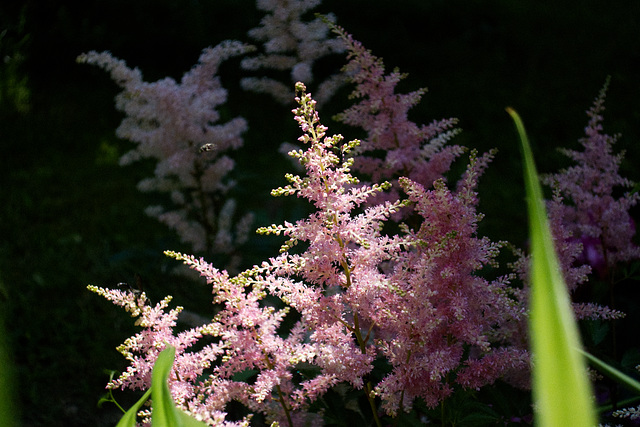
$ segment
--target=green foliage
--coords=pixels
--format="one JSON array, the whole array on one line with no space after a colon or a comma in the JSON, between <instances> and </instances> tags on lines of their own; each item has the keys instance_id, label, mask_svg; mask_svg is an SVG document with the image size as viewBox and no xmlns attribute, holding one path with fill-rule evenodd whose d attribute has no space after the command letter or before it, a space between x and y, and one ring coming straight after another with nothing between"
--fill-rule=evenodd
<instances>
[{"instance_id":1,"label":"green foliage","mask_svg":"<svg viewBox=\"0 0 640 427\"><path fill-rule=\"evenodd\" d=\"M20 12L19 18L17 23L13 22L11 24L3 22L4 18L0 15L0 58L2 58L3 65L0 69L0 108L10 110L12 109L21 114L25 114L29 112L31 108L31 91L28 78L22 69L27 58L25 52L28 47L30 35L26 33L26 7L23 7Z\"/></svg>"},{"instance_id":2,"label":"green foliage","mask_svg":"<svg viewBox=\"0 0 640 427\"><path fill-rule=\"evenodd\" d=\"M141 399L137 402L126 412L118 423L116 427L135 427L136 425L137 414L140 409L144 403L148 400L151 395L152 389L150 389L140 398Z\"/></svg>"},{"instance_id":3,"label":"green foliage","mask_svg":"<svg viewBox=\"0 0 640 427\"><path fill-rule=\"evenodd\" d=\"M0 312L0 426L11 427L18 425L17 420L16 402L14 402L12 391L14 389L13 374L13 364L11 363L9 351L10 349L6 337L2 312ZM0 297L0 308L4 307L4 302ZM0 280L0 286L3 284Z\"/></svg>"},{"instance_id":4,"label":"green foliage","mask_svg":"<svg viewBox=\"0 0 640 427\"><path fill-rule=\"evenodd\" d=\"M522 122L518 114L511 108L506 109L515 122L521 141L523 153L525 182L530 226L530 236L532 248L530 306L530 332L533 360L533 394L536 407L536 424L545 427L561 427L565 426L590 427L596 425L595 410L585 363L580 350L581 346L577 326L573 316L570 300L555 251L541 188L528 139Z\"/></svg>"},{"instance_id":5,"label":"green foliage","mask_svg":"<svg viewBox=\"0 0 640 427\"><path fill-rule=\"evenodd\" d=\"M581 350L580 352L589 362L592 365L605 375L631 390L640 395L640 382L632 378L592 355Z\"/></svg>"},{"instance_id":6,"label":"green foliage","mask_svg":"<svg viewBox=\"0 0 640 427\"><path fill-rule=\"evenodd\" d=\"M135 405L128 410L117 425L117 427L135 427L137 413L150 396L153 400L152 425L156 426L195 427L204 427L206 424L195 419L176 407L171 395L167 382L172 368L175 356L175 348L171 346L167 346L158 356L152 372L152 386L140 399Z\"/></svg>"}]
</instances>

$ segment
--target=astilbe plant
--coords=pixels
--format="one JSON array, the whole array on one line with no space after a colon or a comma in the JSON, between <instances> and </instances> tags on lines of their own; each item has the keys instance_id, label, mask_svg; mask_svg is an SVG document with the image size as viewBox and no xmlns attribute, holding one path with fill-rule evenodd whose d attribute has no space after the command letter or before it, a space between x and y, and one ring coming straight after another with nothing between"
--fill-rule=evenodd
<instances>
[{"instance_id":1,"label":"astilbe plant","mask_svg":"<svg viewBox=\"0 0 640 427\"><path fill-rule=\"evenodd\" d=\"M167 300L151 308L146 297L102 288L91 288L136 315L143 314L138 324L146 329L120 346L120 350L132 363L128 370L108 387L148 388L150 365L167 343L176 348L175 374L168 380L177 405L213 426L222 423L228 403L237 400L253 413L263 413L269 421L290 425L321 424L321 414L308 413L312 403L339 383L362 390L371 407L371 417L381 426L378 405L391 417L410 410L414 400L421 397L432 408L452 393L456 387L477 388L528 367L528 353L508 344L512 328L525 311L511 295L506 278L490 281L477 275L484 266L492 265L500 245L477 236L477 179L493 155L474 156L456 191L449 190L441 179L429 190L405 177L400 180L409 200L366 205L367 199L389 187L388 183L362 185L350 171L355 159L348 156L360 141L343 142L341 135L327 136L310 95L302 83L297 83L295 118L303 132L300 140L306 147L289 153L305 168L306 176L288 175L289 185L274 190L273 195L296 195L312 203L316 211L296 222L262 227L258 232L287 236L279 255L233 278L199 258L168 252L199 272L213 288L214 302L220 310L209 324L179 333L173 331L178 309L163 313ZM422 220L420 228L389 236L381 230L390 216L411 203ZM372 380L374 361L384 360L392 369L377 385ZM301 377L295 373L302 366L313 367L311 377ZM282 325L290 310L296 320L290 328ZM196 340L205 340L198 351L191 349ZM285 306L270 302L275 295Z\"/></svg>"},{"instance_id":2,"label":"astilbe plant","mask_svg":"<svg viewBox=\"0 0 640 427\"><path fill-rule=\"evenodd\" d=\"M322 2L320 0L256 0L256 7L266 13L259 26L249 31L249 36L263 45L263 52L255 56L244 58L240 64L244 70L273 70L289 73L290 80L283 82L277 77L246 77L241 80L241 84L244 89L271 95L277 101L286 105L291 103L294 95L291 89L294 82L301 81L308 85L312 84L314 78L313 67L320 59L334 53L344 52L344 45L341 40L328 37L329 31L325 21L333 19L331 15L321 18L317 17L306 21L305 16ZM320 104L328 101L339 87L344 83L344 75L336 74L317 84L316 99Z\"/></svg>"},{"instance_id":3,"label":"astilbe plant","mask_svg":"<svg viewBox=\"0 0 640 427\"><path fill-rule=\"evenodd\" d=\"M575 240L582 244L583 249L579 261L592 267L601 278L611 278L616 265L640 258L640 248L632 242L635 231L635 225L629 213L630 208L636 205L640 199L640 194L636 192L627 192L618 198L617 193L619 189L633 187L633 182L619 175L619 167L625 152L613 154L613 146L618 138L603 133L602 126L605 96L609 83L608 79L593 105L587 112L590 121L585 129L586 136L579 140L584 151L564 149L560 150L576 164L560 172L543 177L544 182L555 188L561 198L555 198L552 204L560 204L557 208L563 224ZM563 198L567 202L561 204Z\"/></svg>"},{"instance_id":4,"label":"astilbe plant","mask_svg":"<svg viewBox=\"0 0 640 427\"><path fill-rule=\"evenodd\" d=\"M307 143L307 150L295 153L308 170L305 178L289 175L291 185L273 192L277 194L297 192L315 203L319 212L295 224L262 228L263 233L283 233L292 236L281 255L232 279L201 260L178 254L171 254L199 271L214 288L214 302L223 306L211 324L201 327L197 332L217 337L220 341L206 349L208 354L223 354L209 377L190 389L190 395L175 401L197 417L213 424L215 420L206 414L219 414L230 400L240 401L252 411L266 414L268 418L296 425L308 417L303 408L334 385L345 380L357 388L363 388L363 377L371 371L375 350L367 341L358 325L358 312L349 310L349 297L341 290L350 288L352 293L362 288L371 274L377 278L376 259L388 257L387 253L400 247L394 240L377 235L378 223L396 209L401 203L389 203L354 218L349 213L372 193L382 190L385 186L355 187L356 179L349 174L350 159L341 164L334 150L345 155L356 143L342 145L340 136L324 137L325 128L319 123L310 95L300 94L296 117L305 134L301 139ZM151 360L163 346L161 339L172 330L159 324L162 334L153 334L157 326L143 321L141 325L151 330L149 346L130 348L136 339L127 340L120 350L134 362L123 377L149 379L149 364L135 364L138 359ZM261 303L267 290L298 311L303 318L282 338L277 332L286 312ZM316 364L321 370L320 374L297 385L292 381L294 367L301 362ZM91 287L123 307L129 307L135 295ZM232 376L254 369L259 372L253 385L234 380ZM180 363L189 344L180 343L178 336L166 341L176 347L176 363ZM294 241L308 241L310 246L301 256L288 253ZM193 375L178 369L170 382L177 383L183 378L195 379ZM353 265L357 252L350 243L358 243L361 248L358 269ZM121 381L112 386L137 387L142 383ZM129 356L138 349L138 357ZM365 250L364 241L372 242ZM145 305L144 297L136 302ZM202 375L202 367L194 376Z\"/></svg>"},{"instance_id":5,"label":"astilbe plant","mask_svg":"<svg viewBox=\"0 0 640 427\"><path fill-rule=\"evenodd\" d=\"M553 197L547 204L547 208L556 251L565 283L570 294L576 293L581 285L588 284L589 276L595 266L590 265L585 257L585 239L577 239L574 234L575 226L565 215L566 209L572 207L567 205L557 189L555 189ZM572 305L577 319L592 319L611 320L623 318L625 314L610 307L592 302L573 302Z\"/></svg>"},{"instance_id":6,"label":"astilbe plant","mask_svg":"<svg viewBox=\"0 0 640 427\"><path fill-rule=\"evenodd\" d=\"M165 311L172 298L168 296L155 305L151 304L145 293L138 294L131 291L88 286L88 289L102 296L125 309L132 317L136 317L136 325L143 328L141 332L129 338L118 347L118 351L130 362L130 366L116 379L107 384L108 389L126 388L144 390L150 388L153 366L160 352L168 345L175 346L177 355L170 387L174 399L180 406L185 406L198 395L196 381L212 364L224 350L222 346L215 344L209 344L197 352L186 351L211 330L211 325L191 329L178 333L174 331L178 315L182 311L182 307ZM213 408L206 412L207 417L201 417L215 422L224 420L225 414ZM141 413L144 423L150 423L150 412L146 410Z\"/></svg>"},{"instance_id":7,"label":"astilbe plant","mask_svg":"<svg viewBox=\"0 0 640 427\"><path fill-rule=\"evenodd\" d=\"M262 267L279 277L270 290L298 311L313 331L310 339L319 343L323 355L317 361L325 373L333 373L330 384L345 381L381 398L387 414L396 415L399 408L409 410L414 399L421 398L432 408L453 392L452 383L474 388L493 382L501 376L522 372L528 365L528 352L508 345L512 329L524 316L524 309L511 294L506 278L490 282L477 276L476 272L493 263L500 245L476 236L478 219L475 186L492 153L472 161L456 192L449 191L442 180L436 181L436 188L429 190L407 178L399 180L422 220L420 229L401 236L382 235L382 222L408 203L399 201L368 205L364 202L390 184L358 185L358 180L349 173L354 157L340 163L340 157L358 146L354 141L338 150L341 137L323 138L327 128L321 125L311 97L304 94L296 98L301 105L294 113L306 134L301 141L312 144L307 151L291 152L307 169L307 178L288 175L291 185L277 190L274 194L297 195L312 202L318 210L312 216L295 224L263 228L260 232L283 233L291 238L282 248L283 254ZM373 360L379 357L386 359L394 370L375 387L365 381ZM290 253L293 246L302 242L308 245L302 254ZM351 212L361 205L366 206L362 213L355 215Z\"/></svg>"},{"instance_id":8,"label":"astilbe plant","mask_svg":"<svg viewBox=\"0 0 640 427\"><path fill-rule=\"evenodd\" d=\"M607 80L591 108L586 112L590 120L585 130L586 136L579 141L585 151L560 150L577 164L554 174L542 175L541 180L553 189L553 198L546 203L556 251L565 283L570 293L574 294L580 286L588 282L590 273L595 270L598 277L612 283L614 268L621 263L640 258L640 249L632 241L635 229L629 210L640 198L639 193L627 193L616 199L616 192L619 188L632 187L634 183L619 175L618 169L625 153L613 154L613 145L617 138L602 133L604 102L609 80ZM577 319L593 319L612 320L624 317L624 313L610 307L590 302L572 302ZM521 261L517 263L516 270L527 286L528 278L528 257L522 255Z\"/></svg>"},{"instance_id":9,"label":"astilbe plant","mask_svg":"<svg viewBox=\"0 0 640 427\"><path fill-rule=\"evenodd\" d=\"M408 119L409 110L419 103L426 91L424 88L405 94L396 93L396 86L406 76L397 70L387 74L382 60L374 55L342 28L329 22L334 32L347 44L349 61L343 71L355 87L350 97L358 101L335 117L340 121L349 125L361 128L366 132L366 136L356 150L359 160L356 167L357 171L369 177L372 182L388 180L395 184L399 177L406 177L428 188L448 171L453 161L464 152L464 147L446 144L460 131L454 127L459 120L453 118L436 120L427 125L419 125ZM398 195L394 190L391 195Z\"/></svg>"},{"instance_id":10,"label":"astilbe plant","mask_svg":"<svg viewBox=\"0 0 640 427\"><path fill-rule=\"evenodd\" d=\"M314 396L340 382L347 382L356 388L364 388L377 417L372 395L372 385L364 378L371 372L377 349L370 340L371 322L366 327L363 323L376 307L371 299L376 294L384 291L384 275L378 268L381 263L390 259L399 251L404 240L398 236L388 237L381 234L381 223L402 206L402 202L388 202L367 208L359 214L355 212L370 196L388 187L388 183L358 186L358 180L349 172L354 159L345 157L360 141L343 144L341 135L325 136L327 128L320 124L314 101L299 82L296 87L300 93L296 100L301 105L293 113L305 134L300 138L309 148L290 152L306 169L307 177L287 175L290 184L274 191L275 195L296 195L311 201L317 210L308 217L293 224L274 225L260 229L261 233L283 234L290 238L281 248L281 255L262 265L266 280L270 281L269 290L300 313L304 327L312 331L309 339L319 347L314 361L323 371L314 381L317 390L308 390ZM293 252L295 245L306 245L301 253Z\"/></svg>"},{"instance_id":11,"label":"astilbe plant","mask_svg":"<svg viewBox=\"0 0 640 427\"><path fill-rule=\"evenodd\" d=\"M574 304L577 318L620 319L626 314L616 310L613 289L617 279L616 270L620 265L640 258L640 249L633 241L636 228L629 211L640 199L638 192L621 191L633 187L634 183L620 175L619 168L625 152L614 154L613 147L619 137L605 134L602 127L605 97L610 81L609 77L587 113L589 121L585 129L585 136L579 140L582 151L563 149L563 153L576 164L555 174L544 176L543 181L554 189L554 198L549 205L550 215L557 235L562 235L563 239L556 238L556 246L573 248L572 260L575 268L586 268L593 271L598 279L606 282L609 287L610 307L588 302ZM614 411L613 416L633 419L637 418L637 407ZM613 359L617 358L617 327L612 323ZM572 291L576 286L567 279L567 284ZM612 397L614 408L616 403L615 391Z\"/></svg>"},{"instance_id":12,"label":"astilbe plant","mask_svg":"<svg viewBox=\"0 0 640 427\"><path fill-rule=\"evenodd\" d=\"M588 283L592 267L586 263L583 254L583 243L576 238L571 229L574 224L568 222L565 213L568 206L556 187L551 200L547 201L547 209L555 250L565 285L570 295L574 295L580 286ZM622 318L625 314L610 307L592 302L575 302L571 303L577 319L589 319L612 320ZM514 250L519 259L511 265L515 274L524 284L524 290L517 293L523 305L528 305L528 291L530 284L530 255L519 249ZM527 344L523 323L521 330L521 342L523 346Z\"/></svg>"},{"instance_id":13,"label":"astilbe plant","mask_svg":"<svg viewBox=\"0 0 640 427\"><path fill-rule=\"evenodd\" d=\"M554 174L543 175L540 180L554 190L551 200L547 201L547 209L556 252L565 284L570 294L574 295L581 285L586 285L593 270L602 278L612 279L610 274L618 263L640 258L640 250L632 241L635 229L628 210L638 202L638 193L627 193L616 200L614 191L621 187L631 187L633 183L619 175L618 169L624 153L616 155L611 152L616 138L601 133L605 97L609 79L587 113L590 119L585 131L587 136L579 140L585 151L560 150L574 161L576 165ZM572 306L577 319L590 319L613 320L622 318L626 315L615 308L591 302L574 302ZM522 303L528 305L529 271L530 257L520 250L515 250L519 258L513 265L514 273L524 282L524 292L519 293ZM526 338L521 328L521 343L526 346Z\"/></svg>"},{"instance_id":14,"label":"astilbe plant","mask_svg":"<svg viewBox=\"0 0 640 427\"><path fill-rule=\"evenodd\" d=\"M506 276L489 282L478 274L485 266L496 266L495 258L502 244L477 236L477 224L482 216L477 213L476 181L494 154L490 153L478 158L473 153L466 173L455 191L448 190L443 180L437 180L431 190L404 177L399 180L421 220L420 228L407 231L407 239L414 244L398 257L392 271L386 278L386 292L377 310L370 310L370 318L377 326L380 348L393 367L393 371L376 387L376 391L383 399L386 411L395 414L398 409L409 410L414 399L420 396L429 407L434 407L454 391L454 383L467 388L478 388L505 376L525 386L522 373L527 371L529 360L527 351L509 344L513 331L526 315L525 309L515 297Z\"/></svg>"},{"instance_id":15,"label":"astilbe plant","mask_svg":"<svg viewBox=\"0 0 640 427\"><path fill-rule=\"evenodd\" d=\"M294 367L299 363L312 360L316 351L315 346L304 340L306 331L298 325L286 331L282 330L281 323L289 311L289 307L277 308L265 302L268 283L256 276L254 269L247 271L231 279L227 272L218 270L201 259L197 260L192 256L168 252L172 256L198 271L213 286L214 302L222 307L210 324L203 326L205 332L219 340L218 345L223 351L210 375L197 384L193 399L186 404L186 409L198 418L211 423L208 414L223 411L228 403L234 400L240 402L253 413L262 413L272 422L279 421L289 425L297 425L314 420L314 415L305 413L305 402L295 401L296 385L293 378ZM254 381L250 384L242 379L253 377ZM300 387L306 387L304 382Z\"/></svg>"},{"instance_id":16,"label":"astilbe plant","mask_svg":"<svg viewBox=\"0 0 640 427\"><path fill-rule=\"evenodd\" d=\"M109 72L114 81L123 91L116 96L116 108L124 113L125 117L117 130L117 135L136 144L134 148L120 158L120 165L126 165L145 158L156 160L154 176L143 179L137 186L141 191L165 193L170 197L170 207L150 206L146 212L176 231L182 240L191 245L194 251L212 254L229 254L246 239L252 215L246 215L239 219L234 230L235 201L227 196L234 183L226 177L234 167L234 161L227 153L242 146L242 134L247 128L247 122L239 116L221 124L219 107L226 102L227 94L217 74L222 61L252 50L250 46L234 41L226 41L203 51L197 64L178 81L168 78L150 83L144 81L140 70L127 67L126 63L107 52L90 52L79 57L77 61L95 65Z\"/></svg>"},{"instance_id":17,"label":"astilbe plant","mask_svg":"<svg viewBox=\"0 0 640 427\"><path fill-rule=\"evenodd\" d=\"M123 307L134 316L140 316L136 324L144 328L142 332L126 340L118 349L131 363L128 370L106 387L112 388L149 389L152 367L159 353L168 345L175 346L176 352L173 373L169 379L169 387L176 404L196 418L209 424L231 426L248 425L250 417L246 417L240 422L226 422L225 406L232 400L239 401L255 413L263 413L274 419L279 418L292 426L292 418L288 396L292 392L291 365L296 359L303 360L313 354L301 340L302 331L294 329L283 339L276 332L287 310L277 310L271 306L259 304L265 296L264 288L242 275L231 279L227 272L219 271L201 259L167 251L168 256L181 260L201 274L213 288L214 302L222 308L210 323L178 333L173 332L181 307L165 312L170 296L151 308L144 294L137 296L132 293L89 286L89 289ZM252 385L236 378L250 370L260 372ZM198 340L204 341L205 336L214 340L197 351L191 347ZM142 410L143 422L148 423L150 412ZM277 395L276 401L271 399L272 392Z\"/></svg>"}]
</instances>

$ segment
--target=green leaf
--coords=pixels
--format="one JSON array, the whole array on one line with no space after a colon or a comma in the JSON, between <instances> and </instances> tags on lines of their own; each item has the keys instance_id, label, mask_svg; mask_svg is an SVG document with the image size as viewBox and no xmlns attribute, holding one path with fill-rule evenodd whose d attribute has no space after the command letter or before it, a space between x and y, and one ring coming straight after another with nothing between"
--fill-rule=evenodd
<instances>
[{"instance_id":1,"label":"green leaf","mask_svg":"<svg viewBox=\"0 0 640 427\"><path fill-rule=\"evenodd\" d=\"M640 394L640 382L627 375L594 356L584 351L581 351L585 358L597 369L604 374L618 383L623 385L633 391Z\"/></svg>"},{"instance_id":2,"label":"green leaf","mask_svg":"<svg viewBox=\"0 0 640 427\"><path fill-rule=\"evenodd\" d=\"M141 407L148 399L151 395L151 389L149 389L123 416L115 427L136 427L137 414Z\"/></svg>"},{"instance_id":3,"label":"green leaf","mask_svg":"<svg viewBox=\"0 0 640 427\"><path fill-rule=\"evenodd\" d=\"M175 356L175 348L169 346L160 353L155 363L152 373L152 385L151 387L153 400L152 421L155 426L178 425L179 422L175 413L175 405L172 399L168 386L168 380Z\"/></svg>"},{"instance_id":4,"label":"green leaf","mask_svg":"<svg viewBox=\"0 0 640 427\"><path fill-rule=\"evenodd\" d=\"M603 342L609 332L610 328L609 324L599 319L592 319L584 321L585 341L586 343L591 345L596 346Z\"/></svg>"},{"instance_id":5,"label":"green leaf","mask_svg":"<svg viewBox=\"0 0 640 427\"><path fill-rule=\"evenodd\" d=\"M176 407L171 395L168 385L168 380L173 364L175 356L175 347L168 345L158 356L152 372L152 383L151 387L133 407L128 410L119 422L116 427L135 427L137 414L141 407L151 395L153 400L152 421L152 425L158 427L207 427L207 424L197 420Z\"/></svg>"},{"instance_id":6,"label":"green leaf","mask_svg":"<svg viewBox=\"0 0 640 427\"><path fill-rule=\"evenodd\" d=\"M152 374L152 397L153 401L152 420L152 424L158 427L162 426L191 427L206 427L206 424L195 419L176 407L171 395L168 385L168 380L173 364L175 356L175 347L168 345L159 355L154 366Z\"/></svg>"},{"instance_id":7,"label":"green leaf","mask_svg":"<svg viewBox=\"0 0 640 427\"><path fill-rule=\"evenodd\" d=\"M635 369L636 366L640 365L640 350L637 348L630 348L623 353L620 364L623 368L628 369Z\"/></svg>"},{"instance_id":8,"label":"green leaf","mask_svg":"<svg viewBox=\"0 0 640 427\"><path fill-rule=\"evenodd\" d=\"M561 272L555 251L537 172L523 123L517 113L511 108L506 109L513 119L520 137L523 154L525 184L527 197L532 253L531 269L530 320L529 325L533 359L533 393L536 409L536 425L546 427L557 426L592 427L597 425L590 384L587 375L586 364L579 350L581 346L577 327L573 314L568 293Z\"/></svg>"}]
</instances>

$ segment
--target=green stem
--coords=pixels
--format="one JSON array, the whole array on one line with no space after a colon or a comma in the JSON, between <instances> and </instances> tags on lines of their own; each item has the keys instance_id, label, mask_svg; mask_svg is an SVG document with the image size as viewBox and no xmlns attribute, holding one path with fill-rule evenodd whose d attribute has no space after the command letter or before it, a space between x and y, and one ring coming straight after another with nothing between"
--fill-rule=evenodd
<instances>
[{"instance_id":1,"label":"green stem","mask_svg":"<svg viewBox=\"0 0 640 427\"><path fill-rule=\"evenodd\" d=\"M281 389L279 383L276 386L276 391L278 395L278 399L277 399L283 408L289 427L293 427L293 423L291 417L290 409L286 403ZM268 369L273 370L274 367L269 358L266 352L262 348L262 352ZM258 336L257 340L261 345L262 343L260 336Z\"/></svg>"},{"instance_id":2,"label":"green stem","mask_svg":"<svg viewBox=\"0 0 640 427\"><path fill-rule=\"evenodd\" d=\"M287 420L289 427L293 427L293 423L291 418L290 411L284 400L284 398L283 394L279 385L276 385L276 390L278 395L278 399L282 406L284 410Z\"/></svg>"},{"instance_id":3,"label":"green stem","mask_svg":"<svg viewBox=\"0 0 640 427\"><path fill-rule=\"evenodd\" d=\"M208 220L207 210L208 204L203 181L204 169L199 160L194 164L195 170L192 175L197 183L196 188L196 197L198 198L200 205L200 211L198 214L200 218L200 223L205 231L205 236L206 252L212 254L213 252L216 230L216 224L210 224Z\"/></svg>"},{"instance_id":4,"label":"green stem","mask_svg":"<svg viewBox=\"0 0 640 427\"><path fill-rule=\"evenodd\" d=\"M372 385L370 381L369 380L366 384L365 390L367 395L367 399L368 399L370 405L376 426L381 427L381 422L379 418L377 413L377 409L374 398L372 395L373 394L372 389Z\"/></svg>"},{"instance_id":5,"label":"green stem","mask_svg":"<svg viewBox=\"0 0 640 427\"><path fill-rule=\"evenodd\" d=\"M112 393L112 389L109 389L108 394L109 392L109 399L106 400L109 401L115 404L122 412L122 413L126 413L127 412L115 399Z\"/></svg>"}]
</instances>

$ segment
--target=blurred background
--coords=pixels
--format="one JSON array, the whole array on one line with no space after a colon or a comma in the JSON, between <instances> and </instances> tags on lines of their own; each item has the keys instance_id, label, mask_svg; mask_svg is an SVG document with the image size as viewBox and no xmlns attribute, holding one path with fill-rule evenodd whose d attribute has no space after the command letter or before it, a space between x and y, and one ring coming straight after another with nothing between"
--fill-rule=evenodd
<instances>
[{"instance_id":1,"label":"blurred background","mask_svg":"<svg viewBox=\"0 0 640 427\"><path fill-rule=\"evenodd\" d=\"M127 364L114 348L136 331L128 314L86 289L87 284L114 287L118 282L140 283L155 300L171 293L176 303L205 314L211 299L207 286L170 274L176 263L162 254L167 249L190 252L171 231L144 214L143 209L158 200L135 189L138 181L153 172L151 162L119 167L118 158L133 146L113 134L122 117L112 103L118 89L103 70L74 62L80 52L108 50L132 67L139 67L148 82L168 76L178 79L195 64L202 49L228 39L249 40L245 33L258 24L262 16L251 0L88 0L83 2L26 0L0 3L0 313L5 319L5 336L15 376L13 396L24 426L114 426L120 415L112 404L97 405L110 376L106 370L123 370ZM607 78L611 76L604 121L605 133L622 135L616 147L627 152L621 175L640 182L640 133L640 3L635 1L431 0L326 0L316 11L335 14L337 22L384 61L389 71L396 67L409 74L399 87L404 92L427 86L429 91L410 117L419 124L446 117L458 117L463 131L453 142L483 151L496 147L500 151L480 185L482 234L526 247L526 229L518 141L505 107L514 107L525 121L542 173L568 166L567 159L557 153L555 147L577 148L588 120L585 114ZM222 67L222 82L231 91L223 117L243 116L250 122L244 147L237 152L236 193L240 209L257 213L255 227L299 218L306 208L301 200L271 200L270 189L284 184L283 174L292 168L277 149L283 141L295 142L298 134L289 109L268 98L239 90L239 61L231 60ZM246 268L277 252L281 240L255 236L243 251ZM344 91L322 113L324 125L352 140L362 134L338 124L329 119L348 105ZM119 392L118 399L126 406L138 395ZM343 58L335 58L324 65L339 68Z\"/></svg>"}]
</instances>

